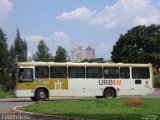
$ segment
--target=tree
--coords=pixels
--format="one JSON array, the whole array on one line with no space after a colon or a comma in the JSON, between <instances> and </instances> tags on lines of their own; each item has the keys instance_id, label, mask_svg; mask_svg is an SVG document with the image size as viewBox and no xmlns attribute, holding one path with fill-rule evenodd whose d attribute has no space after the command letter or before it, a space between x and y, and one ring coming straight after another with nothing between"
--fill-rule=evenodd
<instances>
[{"instance_id":1,"label":"tree","mask_svg":"<svg viewBox=\"0 0 160 120\"><path fill-rule=\"evenodd\" d=\"M8 59L9 56L8 51L7 39L6 35L2 30L0 27L0 84L2 85L2 89L8 90L10 87L11 80L9 74L10 63Z\"/></svg>"},{"instance_id":2,"label":"tree","mask_svg":"<svg viewBox=\"0 0 160 120\"><path fill-rule=\"evenodd\" d=\"M54 61L57 62L66 62L67 58L67 52L63 47L59 46L58 46L55 57L54 56Z\"/></svg>"},{"instance_id":3,"label":"tree","mask_svg":"<svg viewBox=\"0 0 160 120\"><path fill-rule=\"evenodd\" d=\"M43 40L40 40L39 45L38 43L38 48L37 52L33 55L33 60L36 61L41 61L46 62L53 61L53 56L49 53L49 49Z\"/></svg>"},{"instance_id":4,"label":"tree","mask_svg":"<svg viewBox=\"0 0 160 120\"><path fill-rule=\"evenodd\" d=\"M147 26L143 25L145 26L137 26L128 31L126 34L122 35L120 35L120 37L116 43L117 44L113 46L112 56L111 57L113 62L134 63L151 63L154 65L159 65L160 67L160 25L153 25Z\"/></svg>"},{"instance_id":5,"label":"tree","mask_svg":"<svg viewBox=\"0 0 160 120\"><path fill-rule=\"evenodd\" d=\"M8 58L8 46L6 41L7 41L6 35L4 34L1 28L0 29L0 70L4 69L6 64L7 64L7 61L6 61Z\"/></svg>"},{"instance_id":6,"label":"tree","mask_svg":"<svg viewBox=\"0 0 160 120\"><path fill-rule=\"evenodd\" d=\"M10 56L13 63L14 63L15 58L16 60L16 61L20 62L24 62L27 61L27 51L28 53L27 43L25 39L22 39L18 28L17 30L16 37L13 44L11 45L10 52Z\"/></svg>"}]
</instances>

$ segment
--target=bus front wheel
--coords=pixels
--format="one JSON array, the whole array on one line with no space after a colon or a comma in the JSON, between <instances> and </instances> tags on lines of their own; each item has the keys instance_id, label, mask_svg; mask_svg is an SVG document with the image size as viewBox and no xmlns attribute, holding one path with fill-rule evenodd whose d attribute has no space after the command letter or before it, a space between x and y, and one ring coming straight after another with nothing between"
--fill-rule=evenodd
<instances>
[{"instance_id":1,"label":"bus front wheel","mask_svg":"<svg viewBox=\"0 0 160 120\"><path fill-rule=\"evenodd\" d=\"M43 89L38 89L37 91L36 89L35 98L38 100L43 100L43 101L47 99L48 98L47 91Z\"/></svg>"},{"instance_id":2,"label":"bus front wheel","mask_svg":"<svg viewBox=\"0 0 160 120\"><path fill-rule=\"evenodd\" d=\"M108 89L105 89L104 93L104 97L108 98L112 98L116 97L116 91L115 90L111 88L106 88Z\"/></svg>"}]
</instances>

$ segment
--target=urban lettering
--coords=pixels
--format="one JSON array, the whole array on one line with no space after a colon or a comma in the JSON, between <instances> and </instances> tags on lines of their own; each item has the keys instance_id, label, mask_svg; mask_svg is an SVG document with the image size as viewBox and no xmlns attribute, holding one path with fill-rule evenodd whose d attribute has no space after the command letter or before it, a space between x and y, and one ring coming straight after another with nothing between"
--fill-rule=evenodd
<instances>
[{"instance_id":1,"label":"urban lettering","mask_svg":"<svg viewBox=\"0 0 160 120\"><path fill-rule=\"evenodd\" d=\"M99 80L99 85L121 85L121 80Z\"/></svg>"}]
</instances>

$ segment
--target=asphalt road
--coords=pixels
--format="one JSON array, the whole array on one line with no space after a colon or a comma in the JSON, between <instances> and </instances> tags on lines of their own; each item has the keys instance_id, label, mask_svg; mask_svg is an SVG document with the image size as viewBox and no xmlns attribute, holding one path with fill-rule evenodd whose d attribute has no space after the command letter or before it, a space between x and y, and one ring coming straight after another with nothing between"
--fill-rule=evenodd
<instances>
[{"instance_id":1,"label":"asphalt road","mask_svg":"<svg viewBox=\"0 0 160 120\"><path fill-rule=\"evenodd\" d=\"M12 109L13 107L18 106L29 105L34 103L31 101L22 101L24 102L16 101L0 101L0 114L9 113Z\"/></svg>"}]
</instances>

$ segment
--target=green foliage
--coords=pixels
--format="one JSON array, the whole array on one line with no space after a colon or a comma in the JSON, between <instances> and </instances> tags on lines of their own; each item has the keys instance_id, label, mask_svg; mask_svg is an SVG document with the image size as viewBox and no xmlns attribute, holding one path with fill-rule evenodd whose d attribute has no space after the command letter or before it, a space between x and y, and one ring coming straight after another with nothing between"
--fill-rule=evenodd
<instances>
[{"instance_id":1,"label":"green foliage","mask_svg":"<svg viewBox=\"0 0 160 120\"><path fill-rule=\"evenodd\" d=\"M24 40L22 39L18 28L17 30L16 37L13 44L11 46L10 51L10 55L12 63L16 62L15 61L15 60L19 62L23 62L27 61L27 51L28 53L27 43L25 39Z\"/></svg>"},{"instance_id":2,"label":"green foliage","mask_svg":"<svg viewBox=\"0 0 160 120\"><path fill-rule=\"evenodd\" d=\"M9 98L14 97L7 91L5 91L0 89L0 98Z\"/></svg>"},{"instance_id":3,"label":"green foliage","mask_svg":"<svg viewBox=\"0 0 160 120\"><path fill-rule=\"evenodd\" d=\"M153 72L154 74L154 88L160 88L160 72L153 71L155 72Z\"/></svg>"},{"instance_id":4,"label":"green foliage","mask_svg":"<svg viewBox=\"0 0 160 120\"><path fill-rule=\"evenodd\" d=\"M120 35L120 37L116 43L117 44L113 46L112 56L111 57L113 62L134 63L151 63L154 65L158 65L160 66L160 29L160 25L151 25L149 26L139 26L135 27L130 30L125 34L124 35Z\"/></svg>"},{"instance_id":5,"label":"green foliage","mask_svg":"<svg viewBox=\"0 0 160 120\"><path fill-rule=\"evenodd\" d=\"M9 90L11 87L11 79L9 75L10 71L10 66L11 66L10 62L8 58L9 58L8 48L6 35L4 34L1 28L0 29L0 82L2 89L7 90Z\"/></svg>"},{"instance_id":6,"label":"green foliage","mask_svg":"<svg viewBox=\"0 0 160 120\"><path fill-rule=\"evenodd\" d=\"M9 74L10 74L10 70L6 70L6 72L5 70L2 76L1 75L2 83L1 81L2 89L7 91L11 90L12 86L12 82L11 77Z\"/></svg>"},{"instance_id":7,"label":"green foliage","mask_svg":"<svg viewBox=\"0 0 160 120\"><path fill-rule=\"evenodd\" d=\"M39 44L38 45L38 49L36 53L36 54L33 55L33 60L37 61L41 61L46 62L53 61L53 56L49 53L49 49L43 40L40 40Z\"/></svg>"},{"instance_id":8,"label":"green foliage","mask_svg":"<svg viewBox=\"0 0 160 120\"><path fill-rule=\"evenodd\" d=\"M160 100L159 98L151 99L153 98L144 99L144 105L138 106L125 106L125 102L129 99L123 98L118 98L116 99L96 99L80 100L52 101L46 102L43 104L36 104L24 107L23 106L23 110L30 111L28 112L33 112L50 115L59 116L76 117L84 119L104 120L131 120L135 119L137 120L142 119L142 115L151 115L160 114L160 107L156 107L160 105Z\"/></svg>"},{"instance_id":9,"label":"green foliage","mask_svg":"<svg viewBox=\"0 0 160 120\"><path fill-rule=\"evenodd\" d=\"M54 56L54 61L57 62L66 62L67 60L67 52L63 47L59 46L58 46L55 57Z\"/></svg>"},{"instance_id":10,"label":"green foliage","mask_svg":"<svg viewBox=\"0 0 160 120\"><path fill-rule=\"evenodd\" d=\"M4 34L1 28L0 29L0 70L4 70L7 63L6 59L8 59L8 48L6 35Z\"/></svg>"}]
</instances>

